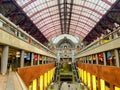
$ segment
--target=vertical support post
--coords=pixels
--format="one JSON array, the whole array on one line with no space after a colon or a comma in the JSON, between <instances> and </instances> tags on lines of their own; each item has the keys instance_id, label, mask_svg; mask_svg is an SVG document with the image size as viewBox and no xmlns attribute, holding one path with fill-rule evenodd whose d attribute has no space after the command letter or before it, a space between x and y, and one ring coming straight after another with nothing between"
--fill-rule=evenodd
<instances>
[{"instance_id":1,"label":"vertical support post","mask_svg":"<svg viewBox=\"0 0 120 90\"><path fill-rule=\"evenodd\" d=\"M34 53L31 53L31 66L33 66L33 63Z\"/></svg>"},{"instance_id":2,"label":"vertical support post","mask_svg":"<svg viewBox=\"0 0 120 90\"><path fill-rule=\"evenodd\" d=\"M8 58L9 48L9 46L3 46L2 51L1 64L1 71L2 75L5 75L7 71Z\"/></svg>"},{"instance_id":3,"label":"vertical support post","mask_svg":"<svg viewBox=\"0 0 120 90\"><path fill-rule=\"evenodd\" d=\"M37 63L39 66L39 53L38 55Z\"/></svg>"},{"instance_id":4,"label":"vertical support post","mask_svg":"<svg viewBox=\"0 0 120 90\"><path fill-rule=\"evenodd\" d=\"M76 62L75 61L75 57L73 56L75 56L75 52L73 50L72 53L72 63Z\"/></svg>"},{"instance_id":5,"label":"vertical support post","mask_svg":"<svg viewBox=\"0 0 120 90\"><path fill-rule=\"evenodd\" d=\"M119 56L118 49L115 49L115 53L116 61L116 66L119 67L120 65L120 61Z\"/></svg>"},{"instance_id":6,"label":"vertical support post","mask_svg":"<svg viewBox=\"0 0 120 90\"><path fill-rule=\"evenodd\" d=\"M24 67L24 51L22 49L21 53L20 62L20 67Z\"/></svg>"},{"instance_id":7,"label":"vertical support post","mask_svg":"<svg viewBox=\"0 0 120 90\"><path fill-rule=\"evenodd\" d=\"M98 64L98 55L96 53L96 64Z\"/></svg>"},{"instance_id":8,"label":"vertical support post","mask_svg":"<svg viewBox=\"0 0 120 90\"><path fill-rule=\"evenodd\" d=\"M103 54L104 64L106 67L106 55L104 51Z\"/></svg>"}]
</instances>

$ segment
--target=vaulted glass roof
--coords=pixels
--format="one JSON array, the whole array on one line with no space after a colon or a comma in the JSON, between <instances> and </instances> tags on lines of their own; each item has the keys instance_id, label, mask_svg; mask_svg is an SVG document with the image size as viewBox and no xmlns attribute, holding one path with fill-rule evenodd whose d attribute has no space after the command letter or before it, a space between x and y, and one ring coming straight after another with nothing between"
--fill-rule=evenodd
<instances>
[{"instance_id":1,"label":"vaulted glass roof","mask_svg":"<svg viewBox=\"0 0 120 90\"><path fill-rule=\"evenodd\" d=\"M58 6L61 5L61 14L64 13L62 14L66 13L64 11L64 0L61 0L61 3L58 3L58 0L15 0L18 4L29 17L33 22L39 29L47 39L51 39L49 38L53 37L57 35L59 35L63 32L61 32L60 11ZM72 7L72 11L68 13L71 13L70 23L69 27L69 31L68 34L75 35L81 38L84 38L93 28L102 17L112 5L117 0L73 0ZM70 0L65 0L66 2L66 8L69 9L70 9L69 5L70 3L71 5Z\"/></svg>"}]
</instances>

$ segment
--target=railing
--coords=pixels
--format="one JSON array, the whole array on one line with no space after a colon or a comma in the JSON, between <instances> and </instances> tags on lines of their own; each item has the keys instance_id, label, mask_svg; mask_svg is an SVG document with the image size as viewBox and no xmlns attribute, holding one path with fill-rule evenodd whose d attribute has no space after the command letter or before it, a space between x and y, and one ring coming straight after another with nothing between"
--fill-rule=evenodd
<instances>
[{"instance_id":1,"label":"railing","mask_svg":"<svg viewBox=\"0 0 120 90\"><path fill-rule=\"evenodd\" d=\"M51 51L50 50L50 49L46 47L42 44L36 40L31 36L24 31L13 23L6 18L1 14L0 15L0 29L1 29L16 37L26 42L27 43L28 43L34 46L43 50L47 51L52 54L55 55L55 53Z\"/></svg>"},{"instance_id":2,"label":"railing","mask_svg":"<svg viewBox=\"0 0 120 90\"><path fill-rule=\"evenodd\" d=\"M78 56L78 54L86 51L87 49L87 51L99 46L111 41L114 39L116 39L120 37L120 26L119 28L115 30L109 34L105 36L101 37L101 39L97 40L92 43L88 45L84 48L80 50L77 54Z\"/></svg>"}]
</instances>

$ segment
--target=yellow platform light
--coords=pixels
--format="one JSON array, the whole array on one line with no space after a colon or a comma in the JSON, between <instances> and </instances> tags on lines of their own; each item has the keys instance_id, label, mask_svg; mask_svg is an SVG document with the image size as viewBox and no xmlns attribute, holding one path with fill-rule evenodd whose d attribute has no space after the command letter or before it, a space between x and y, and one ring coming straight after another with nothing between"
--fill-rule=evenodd
<instances>
[{"instance_id":1,"label":"yellow platform light","mask_svg":"<svg viewBox=\"0 0 120 90\"><path fill-rule=\"evenodd\" d=\"M40 90L41 90L45 89L43 87L43 75L41 75L40 78Z\"/></svg>"},{"instance_id":2,"label":"yellow platform light","mask_svg":"<svg viewBox=\"0 0 120 90\"><path fill-rule=\"evenodd\" d=\"M94 75L92 75L92 78L93 90L97 90L96 87L96 76Z\"/></svg>"},{"instance_id":3,"label":"yellow platform light","mask_svg":"<svg viewBox=\"0 0 120 90\"><path fill-rule=\"evenodd\" d=\"M101 90L105 90L105 81L102 79L100 79L100 84Z\"/></svg>"},{"instance_id":4,"label":"yellow platform light","mask_svg":"<svg viewBox=\"0 0 120 90\"><path fill-rule=\"evenodd\" d=\"M49 84L51 80L49 79L51 78L50 74L51 74L49 70L48 73L48 84Z\"/></svg>"},{"instance_id":5,"label":"yellow platform light","mask_svg":"<svg viewBox=\"0 0 120 90\"><path fill-rule=\"evenodd\" d=\"M88 86L90 89L91 85L90 76L90 73L87 73L88 81Z\"/></svg>"},{"instance_id":6,"label":"yellow platform light","mask_svg":"<svg viewBox=\"0 0 120 90\"><path fill-rule=\"evenodd\" d=\"M37 90L37 79L34 79L33 82L32 90Z\"/></svg>"},{"instance_id":7,"label":"yellow platform light","mask_svg":"<svg viewBox=\"0 0 120 90\"><path fill-rule=\"evenodd\" d=\"M48 83L47 82L47 73L44 73L44 88L46 89Z\"/></svg>"},{"instance_id":8,"label":"yellow platform light","mask_svg":"<svg viewBox=\"0 0 120 90\"><path fill-rule=\"evenodd\" d=\"M120 88L115 86L115 90L120 90Z\"/></svg>"},{"instance_id":9,"label":"yellow platform light","mask_svg":"<svg viewBox=\"0 0 120 90\"><path fill-rule=\"evenodd\" d=\"M84 81L85 85L87 80L86 79L86 71L84 71Z\"/></svg>"}]
</instances>

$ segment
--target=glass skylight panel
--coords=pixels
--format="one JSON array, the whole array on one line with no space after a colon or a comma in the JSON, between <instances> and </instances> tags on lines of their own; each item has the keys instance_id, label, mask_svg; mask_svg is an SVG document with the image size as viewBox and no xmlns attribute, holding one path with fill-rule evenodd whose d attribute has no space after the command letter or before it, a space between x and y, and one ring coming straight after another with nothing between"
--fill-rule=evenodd
<instances>
[{"instance_id":1,"label":"glass skylight panel","mask_svg":"<svg viewBox=\"0 0 120 90\"><path fill-rule=\"evenodd\" d=\"M81 11L84 12L91 12L91 10L86 8L85 8Z\"/></svg>"},{"instance_id":2,"label":"glass skylight panel","mask_svg":"<svg viewBox=\"0 0 120 90\"><path fill-rule=\"evenodd\" d=\"M76 21L72 20L71 23L78 23Z\"/></svg>"},{"instance_id":3,"label":"glass skylight panel","mask_svg":"<svg viewBox=\"0 0 120 90\"><path fill-rule=\"evenodd\" d=\"M78 4L83 5L85 1L83 0L79 0L80 3ZM77 3L76 2L76 4L77 4Z\"/></svg>"},{"instance_id":4,"label":"glass skylight panel","mask_svg":"<svg viewBox=\"0 0 120 90\"><path fill-rule=\"evenodd\" d=\"M81 36L85 37L88 33L85 34L81 33Z\"/></svg>"},{"instance_id":5,"label":"glass skylight panel","mask_svg":"<svg viewBox=\"0 0 120 90\"><path fill-rule=\"evenodd\" d=\"M117 0L108 0L109 2L113 3Z\"/></svg>"},{"instance_id":6,"label":"glass skylight panel","mask_svg":"<svg viewBox=\"0 0 120 90\"><path fill-rule=\"evenodd\" d=\"M91 3L86 1L84 6L91 8L94 8L95 6L95 4Z\"/></svg>"},{"instance_id":7,"label":"glass skylight panel","mask_svg":"<svg viewBox=\"0 0 120 90\"><path fill-rule=\"evenodd\" d=\"M92 3L97 4L97 2L100 0L87 0L87 1Z\"/></svg>"},{"instance_id":8,"label":"glass skylight panel","mask_svg":"<svg viewBox=\"0 0 120 90\"><path fill-rule=\"evenodd\" d=\"M71 24L70 27L76 29L76 26Z\"/></svg>"},{"instance_id":9,"label":"glass skylight panel","mask_svg":"<svg viewBox=\"0 0 120 90\"><path fill-rule=\"evenodd\" d=\"M61 32L60 27L61 29L60 23L58 6L56 5L58 4L57 1L53 0L36 0L32 2L31 0L16 0L21 7L25 7L23 9L26 13L36 25L37 26L43 31L49 29L49 28L54 31L56 30L58 31L54 32L49 32L47 36L47 37L51 37L51 35L56 34L56 32ZM84 31L83 32L83 34L87 32L88 33L85 29L90 31L96 24L100 19L102 16L98 13L105 14L108 9L110 8L109 3L108 5L105 1L99 0L74 0L73 3L74 3L72 13L71 19L70 32L70 34L72 29L76 29L76 31L76 32L79 32L79 35L82 35L81 33L80 31ZM117 0L106 0L109 2L113 3ZM64 0L61 0L62 4L63 4ZM63 9L61 10L63 10L62 12L65 10ZM30 3L31 4L28 4L26 3ZM87 35L83 35L84 37L85 36ZM70 3L70 1L67 2ZM26 6L24 5L26 4ZM63 5L61 6L63 7ZM74 31L73 33L75 33ZM80 30L78 31L77 30Z\"/></svg>"},{"instance_id":10,"label":"glass skylight panel","mask_svg":"<svg viewBox=\"0 0 120 90\"><path fill-rule=\"evenodd\" d=\"M29 7L26 7L22 9L25 11L25 12L29 10Z\"/></svg>"}]
</instances>

